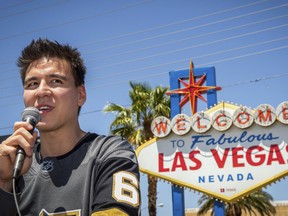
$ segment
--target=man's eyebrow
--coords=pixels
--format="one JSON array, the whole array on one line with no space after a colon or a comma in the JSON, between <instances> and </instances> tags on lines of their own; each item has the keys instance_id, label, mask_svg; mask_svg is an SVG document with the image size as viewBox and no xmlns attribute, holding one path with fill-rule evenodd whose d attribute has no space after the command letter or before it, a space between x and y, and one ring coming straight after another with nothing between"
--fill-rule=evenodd
<instances>
[{"instance_id":1,"label":"man's eyebrow","mask_svg":"<svg viewBox=\"0 0 288 216\"><path fill-rule=\"evenodd\" d=\"M47 76L50 78L57 78L67 81L68 79L65 75L59 74L51 74Z\"/></svg>"},{"instance_id":2,"label":"man's eyebrow","mask_svg":"<svg viewBox=\"0 0 288 216\"><path fill-rule=\"evenodd\" d=\"M28 77L30 78L26 78L24 81L24 84L28 84L26 83L37 80L37 78L35 77Z\"/></svg>"}]
</instances>

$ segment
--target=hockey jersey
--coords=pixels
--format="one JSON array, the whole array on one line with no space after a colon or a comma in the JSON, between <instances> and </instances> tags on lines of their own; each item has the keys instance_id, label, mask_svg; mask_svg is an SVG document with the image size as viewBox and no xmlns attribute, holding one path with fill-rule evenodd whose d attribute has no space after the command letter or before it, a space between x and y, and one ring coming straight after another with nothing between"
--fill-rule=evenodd
<instances>
[{"instance_id":1,"label":"hockey jersey","mask_svg":"<svg viewBox=\"0 0 288 216\"><path fill-rule=\"evenodd\" d=\"M47 216L51 215L56 216L75 216L118 215L140 215L140 197L139 170L135 153L133 149L128 141L119 136L102 136L92 133L87 133L70 152L59 157L53 157L41 158L40 151L40 145L36 146L31 167L27 173L19 178L17 183L17 187L20 210L23 216ZM0 189L0 209L1 215L6 216L17 215L13 195Z\"/></svg>"}]
</instances>

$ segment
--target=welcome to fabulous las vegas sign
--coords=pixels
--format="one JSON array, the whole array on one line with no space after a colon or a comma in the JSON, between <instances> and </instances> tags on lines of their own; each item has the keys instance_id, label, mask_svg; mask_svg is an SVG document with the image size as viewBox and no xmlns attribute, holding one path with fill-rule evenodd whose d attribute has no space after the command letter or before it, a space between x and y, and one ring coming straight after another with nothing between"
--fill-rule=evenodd
<instances>
[{"instance_id":1,"label":"welcome to fabulous las vegas sign","mask_svg":"<svg viewBox=\"0 0 288 216\"><path fill-rule=\"evenodd\" d=\"M159 117L154 120L151 126L152 131L156 137L138 148L137 153L141 171L148 174L167 180L175 184L193 189L207 194L225 201L234 201L266 185L283 177L288 174L288 147L287 143L288 137L288 102L284 102L279 105L276 110L271 106L267 104L261 104L254 110L242 106L238 106L223 102L204 112L197 112L191 118L184 114L176 115L171 121L165 117Z\"/></svg>"},{"instance_id":2,"label":"welcome to fabulous las vegas sign","mask_svg":"<svg viewBox=\"0 0 288 216\"><path fill-rule=\"evenodd\" d=\"M151 125L151 129L156 138L149 141L139 147L136 151L141 171L150 175L169 181L174 184L193 189L227 202L232 202L288 175L288 147L287 143L288 137L288 101L283 102L275 108L268 104L261 104L256 109L251 109L245 106L238 106L223 102L205 111L196 112L196 98L205 99L200 95L211 89L219 90L222 88L215 86L202 86L205 80L205 74L196 82L194 76L194 66L191 61L189 75L189 84L179 79L185 88L170 91L170 93L185 94L180 103L180 107L190 101L192 116L181 114L174 116L172 120L162 116L155 118Z\"/></svg>"}]
</instances>

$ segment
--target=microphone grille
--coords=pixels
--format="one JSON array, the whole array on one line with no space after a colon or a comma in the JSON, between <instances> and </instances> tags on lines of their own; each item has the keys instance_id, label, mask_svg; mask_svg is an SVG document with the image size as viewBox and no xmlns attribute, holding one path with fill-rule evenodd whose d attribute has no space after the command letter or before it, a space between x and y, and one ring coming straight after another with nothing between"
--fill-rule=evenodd
<instances>
[{"instance_id":1,"label":"microphone grille","mask_svg":"<svg viewBox=\"0 0 288 216\"><path fill-rule=\"evenodd\" d=\"M27 107L27 109L26 107L22 113L22 121L26 121L26 120L28 117L33 119L33 120L35 123L36 125L40 120L40 113L38 109L34 107Z\"/></svg>"}]
</instances>

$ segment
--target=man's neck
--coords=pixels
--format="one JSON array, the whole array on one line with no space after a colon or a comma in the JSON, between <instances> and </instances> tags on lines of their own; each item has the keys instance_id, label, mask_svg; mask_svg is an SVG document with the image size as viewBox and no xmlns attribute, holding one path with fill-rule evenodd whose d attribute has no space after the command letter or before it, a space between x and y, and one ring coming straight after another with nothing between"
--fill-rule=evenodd
<instances>
[{"instance_id":1,"label":"man's neck","mask_svg":"<svg viewBox=\"0 0 288 216\"><path fill-rule=\"evenodd\" d=\"M55 157L63 155L67 153L73 149L77 144L79 141L86 133L79 128L75 129L77 130L71 131L66 131L48 132L44 132L40 133L41 153L41 154L43 158L48 157Z\"/></svg>"}]
</instances>

